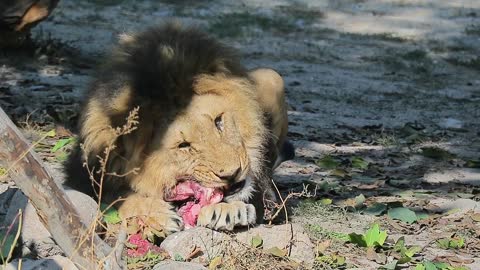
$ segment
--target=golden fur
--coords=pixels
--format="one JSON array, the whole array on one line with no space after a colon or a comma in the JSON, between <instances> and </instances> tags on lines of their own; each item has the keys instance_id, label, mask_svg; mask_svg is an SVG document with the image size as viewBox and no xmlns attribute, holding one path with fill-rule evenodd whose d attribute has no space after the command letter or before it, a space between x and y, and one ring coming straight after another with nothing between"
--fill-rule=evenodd
<instances>
[{"instance_id":1,"label":"golden fur","mask_svg":"<svg viewBox=\"0 0 480 270\"><path fill-rule=\"evenodd\" d=\"M96 166L96 156L102 156L106 146L113 143L117 146L109 159L107 170L117 175L106 175L104 191L105 197L112 199L124 195L125 200L120 207L120 213L123 218L139 216L150 226L167 234L182 229L182 223L172 204L163 199L178 182L186 178L193 178L205 187L222 187L227 192L224 202L202 209L197 224L217 229L232 229L237 225L247 225L261 219L264 196L274 199L270 181L272 168L281 154L285 139L287 122L282 79L276 72L268 69L256 70L252 72L235 71L237 63L229 63L231 55L227 54L225 58L217 57L210 59L208 72L197 71L192 73L190 85L184 84L191 92L177 90L176 99L159 98L156 93L144 98L143 86L146 81L125 80L118 83L95 81L85 104L80 121L80 138L83 148L73 155L67 167L69 185L83 190L89 181L84 174L78 172L80 159L89 159L89 166ZM135 106L140 107L138 128L129 134L117 138L114 128L122 125L122 121ZM159 42L157 51L164 62L171 63L181 53L177 47ZM123 36L120 46L136 46L141 36ZM121 47L115 51L115 57L128 59L130 51ZM243 184L233 193L228 193L228 188ZM167 26L166 31L184 31L171 29L179 26ZM138 173L125 174L136 168ZM196 42L204 42L201 35ZM104 66L112 67L115 61ZM180 105L172 105L175 101Z\"/></svg>"}]
</instances>

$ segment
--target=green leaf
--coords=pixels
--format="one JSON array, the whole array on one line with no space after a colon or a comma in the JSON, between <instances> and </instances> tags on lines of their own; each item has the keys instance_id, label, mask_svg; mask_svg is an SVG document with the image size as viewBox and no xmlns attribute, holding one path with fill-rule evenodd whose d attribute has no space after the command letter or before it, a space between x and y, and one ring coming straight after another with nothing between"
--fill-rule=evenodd
<instances>
[{"instance_id":1,"label":"green leaf","mask_svg":"<svg viewBox=\"0 0 480 270\"><path fill-rule=\"evenodd\" d=\"M349 240L350 242L358 245L359 246L363 247L367 247L367 245L365 241L364 236L359 234L353 233L351 233L347 236L349 236Z\"/></svg>"},{"instance_id":2,"label":"green leaf","mask_svg":"<svg viewBox=\"0 0 480 270\"><path fill-rule=\"evenodd\" d=\"M411 258L416 254L422 250L423 249L419 246L413 246L411 247L404 252L405 256L409 257L410 258Z\"/></svg>"},{"instance_id":3,"label":"green leaf","mask_svg":"<svg viewBox=\"0 0 480 270\"><path fill-rule=\"evenodd\" d=\"M335 263L337 266L341 266L345 264L346 262L346 257L338 255L332 255L333 259L334 257Z\"/></svg>"},{"instance_id":4,"label":"green leaf","mask_svg":"<svg viewBox=\"0 0 480 270\"><path fill-rule=\"evenodd\" d=\"M426 269L424 265L422 264L418 264L415 266L415 270L425 270Z\"/></svg>"},{"instance_id":5,"label":"green leaf","mask_svg":"<svg viewBox=\"0 0 480 270\"><path fill-rule=\"evenodd\" d=\"M455 237L450 239L446 238L438 239L437 242L437 246L438 246L443 249L459 249L464 247L464 239L461 237Z\"/></svg>"},{"instance_id":6,"label":"green leaf","mask_svg":"<svg viewBox=\"0 0 480 270\"><path fill-rule=\"evenodd\" d=\"M411 224L418 220L417 216L416 216L415 212L407 208L401 207L396 207L398 208L393 208L388 211L388 216L393 219L400 220L406 223Z\"/></svg>"},{"instance_id":7,"label":"green leaf","mask_svg":"<svg viewBox=\"0 0 480 270\"><path fill-rule=\"evenodd\" d=\"M269 254L273 255L277 257L284 257L288 254L287 253L286 251L281 249L277 247L273 247L264 251L268 254Z\"/></svg>"},{"instance_id":8,"label":"green leaf","mask_svg":"<svg viewBox=\"0 0 480 270\"><path fill-rule=\"evenodd\" d=\"M467 160L465 166L465 167L472 168L480 168L480 160Z\"/></svg>"},{"instance_id":9,"label":"green leaf","mask_svg":"<svg viewBox=\"0 0 480 270\"><path fill-rule=\"evenodd\" d=\"M251 241L251 245L253 248L257 248L261 246L262 246L263 242L263 240L260 235L256 234L258 235L252 237Z\"/></svg>"},{"instance_id":10,"label":"green leaf","mask_svg":"<svg viewBox=\"0 0 480 270\"><path fill-rule=\"evenodd\" d=\"M175 253L174 256L174 261L184 262L185 260L182 256L181 254L177 253Z\"/></svg>"},{"instance_id":11,"label":"green leaf","mask_svg":"<svg viewBox=\"0 0 480 270\"><path fill-rule=\"evenodd\" d=\"M109 224L116 224L121 222L121 219L117 210L113 207L109 207L109 205L102 203L100 207L102 212L104 213L103 216L103 221Z\"/></svg>"},{"instance_id":12,"label":"green leaf","mask_svg":"<svg viewBox=\"0 0 480 270\"><path fill-rule=\"evenodd\" d=\"M331 201L333 200L328 198L324 198L319 201L321 204L322 205L331 205L333 201Z\"/></svg>"},{"instance_id":13,"label":"green leaf","mask_svg":"<svg viewBox=\"0 0 480 270\"><path fill-rule=\"evenodd\" d=\"M346 258L343 256L338 255L334 254L330 254L332 255L326 255L318 256L314 259L317 261L328 265L332 268L339 268L344 265L345 265L346 261Z\"/></svg>"},{"instance_id":14,"label":"green leaf","mask_svg":"<svg viewBox=\"0 0 480 270\"><path fill-rule=\"evenodd\" d=\"M56 132L55 129L53 129L49 131L45 134L45 136L50 137L55 137L56 136Z\"/></svg>"},{"instance_id":15,"label":"green leaf","mask_svg":"<svg viewBox=\"0 0 480 270\"><path fill-rule=\"evenodd\" d=\"M351 160L352 167L355 168L359 169L364 170L368 168L369 162L365 161L363 158L359 157L353 157Z\"/></svg>"},{"instance_id":16,"label":"green leaf","mask_svg":"<svg viewBox=\"0 0 480 270\"><path fill-rule=\"evenodd\" d=\"M375 203L373 204L364 210L365 213L372 215L379 216L383 214L387 209L387 205L382 203Z\"/></svg>"},{"instance_id":17,"label":"green leaf","mask_svg":"<svg viewBox=\"0 0 480 270\"><path fill-rule=\"evenodd\" d=\"M3 243L0 250L1 254L0 255L1 255L3 259L7 259L9 253L11 249L15 247L16 243L15 242L15 234L13 233L7 235L6 236L4 231L0 232L0 243Z\"/></svg>"},{"instance_id":18,"label":"green leaf","mask_svg":"<svg viewBox=\"0 0 480 270\"><path fill-rule=\"evenodd\" d=\"M316 161L316 164L321 168L329 170L337 168L340 164L339 162L332 157L330 156L326 156Z\"/></svg>"},{"instance_id":19,"label":"green leaf","mask_svg":"<svg viewBox=\"0 0 480 270\"><path fill-rule=\"evenodd\" d=\"M442 262L435 262L433 263L437 269L447 269L449 270L453 268L447 263L443 262Z\"/></svg>"},{"instance_id":20,"label":"green leaf","mask_svg":"<svg viewBox=\"0 0 480 270\"><path fill-rule=\"evenodd\" d=\"M425 268L425 270L437 270L437 268L435 264L429 261L424 261L423 264Z\"/></svg>"},{"instance_id":21,"label":"green leaf","mask_svg":"<svg viewBox=\"0 0 480 270\"><path fill-rule=\"evenodd\" d=\"M440 248L444 249L448 249L449 247L449 240L445 238L441 239L439 239L437 240L437 244Z\"/></svg>"},{"instance_id":22,"label":"green leaf","mask_svg":"<svg viewBox=\"0 0 480 270\"><path fill-rule=\"evenodd\" d=\"M373 247L375 242L376 242L377 238L380 233L379 227L378 224L374 224L374 226L367 231L365 235L365 240L367 247Z\"/></svg>"},{"instance_id":23,"label":"green leaf","mask_svg":"<svg viewBox=\"0 0 480 270\"><path fill-rule=\"evenodd\" d=\"M349 173L343 169L337 169L339 168L332 170L330 173L330 175L335 176L341 178L350 177Z\"/></svg>"},{"instance_id":24,"label":"green leaf","mask_svg":"<svg viewBox=\"0 0 480 270\"><path fill-rule=\"evenodd\" d=\"M404 236L401 236L396 242L393 248L395 251L400 252L405 249L405 240Z\"/></svg>"},{"instance_id":25,"label":"green leaf","mask_svg":"<svg viewBox=\"0 0 480 270\"><path fill-rule=\"evenodd\" d=\"M387 232L385 231L380 231L379 225L378 224L374 224L366 233L365 235L361 235L353 233L349 234L350 242L351 242L363 247L368 247L383 246L384 243L387 237Z\"/></svg>"},{"instance_id":26,"label":"green leaf","mask_svg":"<svg viewBox=\"0 0 480 270\"><path fill-rule=\"evenodd\" d=\"M374 224L367 232L365 236L365 241L367 245L367 247L379 246L383 246L384 243L387 237L387 235L386 231L380 231L379 225L378 224Z\"/></svg>"},{"instance_id":27,"label":"green leaf","mask_svg":"<svg viewBox=\"0 0 480 270\"><path fill-rule=\"evenodd\" d=\"M403 264L411 261L413 256L422 249L418 246L415 246L408 248L405 245L405 240L403 236L398 239L393 248L394 252L400 253L400 257L398 261L399 264Z\"/></svg>"},{"instance_id":28,"label":"green leaf","mask_svg":"<svg viewBox=\"0 0 480 270\"><path fill-rule=\"evenodd\" d=\"M453 238L450 242L450 247L455 249L459 249L463 247L464 247L464 239L461 237L456 237L458 238Z\"/></svg>"},{"instance_id":29,"label":"green leaf","mask_svg":"<svg viewBox=\"0 0 480 270\"><path fill-rule=\"evenodd\" d=\"M214 258L210 261L208 268L209 270L213 270L218 268L222 263L222 257L220 256L218 256Z\"/></svg>"},{"instance_id":30,"label":"green leaf","mask_svg":"<svg viewBox=\"0 0 480 270\"><path fill-rule=\"evenodd\" d=\"M429 218L429 217L428 213L424 212L415 212L416 216L417 216L417 220L423 220Z\"/></svg>"},{"instance_id":31,"label":"green leaf","mask_svg":"<svg viewBox=\"0 0 480 270\"><path fill-rule=\"evenodd\" d=\"M383 266L379 267L379 269L390 270L395 270L397 266L398 262L398 260L393 260L393 261Z\"/></svg>"},{"instance_id":32,"label":"green leaf","mask_svg":"<svg viewBox=\"0 0 480 270\"><path fill-rule=\"evenodd\" d=\"M71 137L69 138L61 139L57 141L55 145L52 147L51 152L53 153L66 146L67 145L72 143L75 142L75 138Z\"/></svg>"}]
</instances>

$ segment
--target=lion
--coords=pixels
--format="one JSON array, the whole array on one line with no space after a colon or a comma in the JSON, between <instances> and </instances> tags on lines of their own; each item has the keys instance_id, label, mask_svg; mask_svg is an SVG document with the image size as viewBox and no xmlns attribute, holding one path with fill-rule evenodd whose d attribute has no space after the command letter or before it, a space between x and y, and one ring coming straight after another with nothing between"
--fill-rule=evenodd
<instances>
[{"instance_id":1,"label":"lion","mask_svg":"<svg viewBox=\"0 0 480 270\"><path fill-rule=\"evenodd\" d=\"M197 225L219 230L231 230L235 227L248 225L263 221L263 203L265 199L276 200L277 196L272 187L272 172L282 161L293 158L294 152L293 146L287 139L288 123L283 80L281 76L272 69L262 68L248 71L240 62L237 52L194 27L186 27L176 23L166 23L136 34L121 35L118 43L99 70L88 91L80 114L79 127L79 142L66 165L67 185L92 195L98 194L98 186L92 184L91 175L98 176L98 157L104 155L104 149L113 143L116 147L109 156L102 188L102 198L111 201L123 197L118 211L122 219L141 217L144 223L166 235L182 230L185 223L177 212L179 205L166 199L179 182L191 179L203 187L221 190L223 198L221 202L202 207L198 216ZM115 135L115 128L122 126L130 112L138 107L139 123L131 133L119 137Z\"/></svg>"}]
</instances>

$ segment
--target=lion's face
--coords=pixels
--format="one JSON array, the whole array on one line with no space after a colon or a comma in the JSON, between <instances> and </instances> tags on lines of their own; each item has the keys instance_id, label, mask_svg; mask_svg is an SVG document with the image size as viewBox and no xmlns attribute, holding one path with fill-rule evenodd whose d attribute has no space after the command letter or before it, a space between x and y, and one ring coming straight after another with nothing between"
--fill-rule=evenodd
<instances>
[{"instance_id":1,"label":"lion's face","mask_svg":"<svg viewBox=\"0 0 480 270\"><path fill-rule=\"evenodd\" d=\"M253 189L252 182L253 176L259 173L262 153L262 143L265 132L261 111L255 98L253 86L248 80L227 78L222 75L216 76L203 76L198 78L195 84L195 93L188 107L176 116L174 120L166 126L157 126L151 144L146 147L154 150L149 154L144 163L139 182L135 184L137 190L148 193L154 192L158 194L159 189L166 192L180 181L193 178L205 187L223 187L230 191L226 199L246 199L250 196ZM151 188L158 187L157 191ZM155 134L163 134L156 137Z\"/></svg>"}]
</instances>

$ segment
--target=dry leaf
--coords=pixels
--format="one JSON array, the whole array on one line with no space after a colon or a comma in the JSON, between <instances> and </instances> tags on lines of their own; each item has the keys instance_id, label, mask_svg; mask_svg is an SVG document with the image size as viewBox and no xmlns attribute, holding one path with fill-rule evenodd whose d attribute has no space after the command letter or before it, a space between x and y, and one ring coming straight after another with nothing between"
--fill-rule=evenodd
<instances>
[{"instance_id":1,"label":"dry leaf","mask_svg":"<svg viewBox=\"0 0 480 270\"><path fill-rule=\"evenodd\" d=\"M324 253L327 248L331 245L331 241L329 240L328 240L318 243L316 247L317 253L322 254Z\"/></svg>"}]
</instances>

